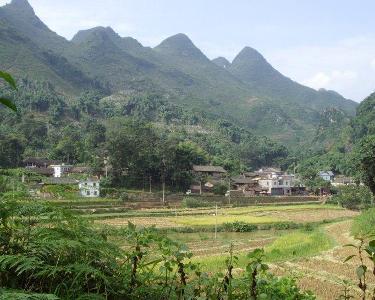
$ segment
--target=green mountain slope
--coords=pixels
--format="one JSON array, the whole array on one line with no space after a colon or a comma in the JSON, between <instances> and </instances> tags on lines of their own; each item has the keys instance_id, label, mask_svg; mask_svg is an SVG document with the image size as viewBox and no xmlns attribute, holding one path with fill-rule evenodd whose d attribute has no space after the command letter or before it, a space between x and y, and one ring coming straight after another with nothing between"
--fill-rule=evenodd
<instances>
[{"instance_id":1,"label":"green mountain slope","mask_svg":"<svg viewBox=\"0 0 375 300\"><path fill-rule=\"evenodd\" d=\"M19 77L31 76L36 79L49 82L55 86L56 90L69 95L73 98L90 89L98 89L109 95L132 95L146 92L159 94L165 101L184 106L189 109L206 113L206 117L210 119L224 118L238 125L252 130L256 133L290 144L295 144L307 139L312 139L320 122L321 113L325 110L333 108L341 111L347 116L353 115L357 104L331 91L317 91L299 84L286 77L273 68L255 49L245 47L231 63L224 58L219 58L211 61L193 43L185 34L178 34L168 38L154 48L144 47L135 39L128 37L121 37L109 27L100 27L79 31L70 42L50 30L35 14L32 8L26 0L13 0L10 4L0 7L0 68L7 70ZM128 97L115 97L120 106L125 105Z\"/></svg>"}]
</instances>

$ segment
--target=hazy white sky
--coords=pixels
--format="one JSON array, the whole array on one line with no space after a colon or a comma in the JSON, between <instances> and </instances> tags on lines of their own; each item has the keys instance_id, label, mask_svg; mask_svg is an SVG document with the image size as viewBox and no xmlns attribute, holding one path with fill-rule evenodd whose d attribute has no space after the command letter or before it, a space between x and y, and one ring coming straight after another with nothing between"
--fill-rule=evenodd
<instances>
[{"instance_id":1,"label":"hazy white sky","mask_svg":"<svg viewBox=\"0 0 375 300\"><path fill-rule=\"evenodd\" d=\"M155 46L168 36L181 32L186 33L199 48L210 58L224 56L230 60L245 46L250 46L261 52L271 64L281 72L292 79L317 89L321 88L332 89L353 100L360 101L375 89L375 20L373 16L375 9L375 1L371 0L256 0L39 0L29 0L36 13L52 30L69 39L79 30L99 26L110 26L122 36L131 36L137 39L145 46ZM0 0L0 6L11 1Z\"/></svg>"}]
</instances>

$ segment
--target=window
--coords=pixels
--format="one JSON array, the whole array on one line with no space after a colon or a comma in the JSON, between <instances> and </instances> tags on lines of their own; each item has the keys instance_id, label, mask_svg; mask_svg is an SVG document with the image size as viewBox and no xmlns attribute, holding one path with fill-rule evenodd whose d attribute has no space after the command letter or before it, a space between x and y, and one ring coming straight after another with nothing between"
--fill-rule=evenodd
<instances>
[{"instance_id":1,"label":"window","mask_svg":"<svg viewBox=\"0 0 375 300\"><path fill-rule=\"evenodd\" d=\"M94 191L94 195L97 196L98 192L96 191Z\"/></svg>"},{"instance_id":2,"label":"window","mask_svg":"<svg viewBox=\"0 0 375 300\"><path fill-rule=\"evenodd\" d=\"M86 195L89 196L90 195L90 191L86 191Z\"/></svg>"},{"instance_id":3,"label":"window","mask_svg":"<svg viewBox=\"0 0 375 300\"><path fill-rule=\"evenodd\" d=\"M94 181L93 186L96 187L96 183Z\"/></svg>"},{"instance_id":4,"label":"window","mask_svg":"<svg viewBox=\"0 0 375 300\"><path fill-rule=\"evenodd\" d=\"M84 185L87 186L87 182L85 182Z\"/></svg>"}]
</instances>

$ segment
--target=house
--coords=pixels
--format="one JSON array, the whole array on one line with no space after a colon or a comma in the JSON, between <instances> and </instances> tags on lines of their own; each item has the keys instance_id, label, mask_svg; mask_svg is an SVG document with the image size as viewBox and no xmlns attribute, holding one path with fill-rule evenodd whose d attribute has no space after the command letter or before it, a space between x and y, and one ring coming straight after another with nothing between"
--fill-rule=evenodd
<instances>
[{"instance_id":1,"label":"house","mask_svg":"<svg viewBox=\"0 0 375 300\"><path fill-rule=\"evenodd\" d=\"M241 176L233 178L231 178L231 187L235 192L241 191L243 196L250 196L261 195L264 191L259 185L258 180L250 177L246 177L245 175L241 175Z\"/></svg>"},{"instance_id":2,"label":"house","mask_svg":"<svg viewBox=\"0 0 375 300\"><path fill-rule=\"evenodd\" d=\"M59 178L60 176L61 178L63 174L68 172L69 170L73 168L73 166L71 165L59 164L55 164L57 165L50 165L49 168L51 168L55 171L54 172L53 176Z\"/></svg>"},{"instance_id":3,"label":"house","mask_svg":"<svg viewBox=\"0 0 375 300\"><path fill-rule=\"evenodd\" d=\"M281 170L269 168L265 170L261 168L257 173L260 178L258 181L260 187L266 190L268 195L292 195L292 188L294 185L294 180L295 176L291 174L284 174Z\"/></svg>"},{"instance_id":4,"label":"house","mask_svg":"<svg viewBox=\"0 0 375 300\"><path fill-rule=\"evenodd\" d=\"M49 177L51 178L46 178L42 180L42 184L49 185L71 185L79 183L77 182L79 181L71 178L63 177Z\"/></svg>"},{"instance_id":5,"label":"house","mask_svg":"<svg viewBox=\"0 0 375 300\"><path fill-rule=\"evenodd\" d=\"M84 166L75 166L70 169L67 171L71 174L86 174L90 172L90 167Z\"/></svg>"},{"instance_id":6,"label":"house","mask_svg":"<svg viewBox=\"0 0 375 300\"><path fill-rule=\"evenodd\" d=\"M334 173L331 171L320 171L318 174L319 177L326 181L332 182L334 179Z\"/></svg>"},{"instance_id":7,"label":"house","mask_svg":"<svg viewBox=\"0 0 375 300\"><path fill-rule=\"evenodd\" d=\"M339 175L335 177L332 183L333 186L338 186L351 185L355 185L356 183L352 177L348 177L341 175Z\"/></svg>"},{"instance_id":8,"label":"house","mask_svg":"<svg viewBox=\"0 0 375 300\"><path fill-rule=\"evenodd\" d=\"M212 177L219 179L224 177L225 176L227 172L223 167L219 166L209 166L211 165L206 166L198 165L194 165L193 168L193 172L198 175L202 175Z\"/></svg>"},{"instance_id":9,"label":"house","mask_svg":"<svg viewBox=\"0 0 375 300\"><path fill-rule=\"evenodd\" d=\"M86 197L99 197L100 195L100 182L98 178L86 178L88 179L79 182L79 188L81 196Z\"/></svg>"},{"instance_id":10,"label":"house","mask_svg":"<svg viewBox=\"0 0 375 300\"><path fill-rule=\"evenodd\" d=\"M190 186L190 192L196 191L200 194L203 192L212 192L214 186L220 184L224 184L224 179L227 173L227 172L223 167L219 166L214 166L206 165L208 166L198 165L194 165L192 169L193 174L195 178L195 182Z\"/></svg>"},{"instance_id":11,"label":"house","mask_svg":"<svg viewBox=\"0 0 375 300\"><path fill-rule=\"evenodd\" d=\"M53 177L54 171L52 168L38 167L34 167L32 168L26 168L29 170L40 175L51 177L52 175Z\"/></svg>"},{"instance_id":12,"label":"house","mask_svg":"<svg viewBox=\"0 0 375 300\"><path fill-rule=\"evenodd\" d=\"M46 168L51 165L54 164L59 164L60 162L55 160L51 160L44 158L43 158L28 157L23 160L23 164L25 167L26 168Z\"/></svg>"},{"instance_id":13,"label":"house","mask_svg":"<svg viewBox=\"0 0 375 300\"><path fill-rule=\"evenodd\" d=\"M53 168L48 167L52 164L60 163L58 161L46 159L47 158L40 158L28 157L23 160L23 164L25 168L26 169L43 176L53 176L54 172Z\"/></svg>"}]
</instances>

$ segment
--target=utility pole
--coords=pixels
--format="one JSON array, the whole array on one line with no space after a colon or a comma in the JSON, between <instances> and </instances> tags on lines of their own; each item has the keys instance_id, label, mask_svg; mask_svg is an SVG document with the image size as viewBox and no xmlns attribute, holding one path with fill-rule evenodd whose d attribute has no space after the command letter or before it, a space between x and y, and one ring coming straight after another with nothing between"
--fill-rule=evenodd
<instances>
[{"instance_id":1,"label":"utility pole","mask_svg":"<svg viewBox=\"0 0 375 300\"><path fill-rule=\"evenodd\" d=\"M152 177L150 174L149 179L149 192L151 195L152 191Z\"/></svg>"},{"instance_id":2,"label":"utility pole","mask_svg":"<svg viewBox=\"0 0 375 300\"><path fill-rule=\"evenodd\" d=\"M165 203L165 159L163 155L162 164L162 202L164 206Z\"/></svg>"},{"instance_id":3,"label":"utility pole","mask_svg":"<svg viewBox=\"0 0 375 300\"><path fill-rule=\"evenodd\" d=\"M216 202L215 211L215 235L214 237L216 241L217 237L217 217L218 211L217 213L218 207L217 209L217 204Z\"/></svg>"},{"instance_id":4,"label":"utility pole","mask_svg":"<svg viewBox=\"0 0 375 300\"><path fill-rule=\"evenodd\" d=\"M231 204L231 180L229 175L228 180L228 196L229 204Z\"/></svg>"}]
</instances>

